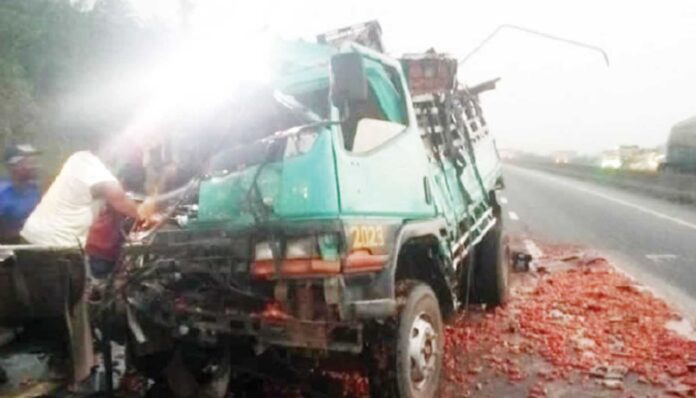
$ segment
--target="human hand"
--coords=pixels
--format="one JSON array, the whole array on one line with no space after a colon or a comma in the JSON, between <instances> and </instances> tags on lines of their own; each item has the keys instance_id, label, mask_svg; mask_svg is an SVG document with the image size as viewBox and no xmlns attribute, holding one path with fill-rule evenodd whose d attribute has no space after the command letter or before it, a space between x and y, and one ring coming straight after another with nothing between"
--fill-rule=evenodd
<instances>
[{"instance_id":1,"label":"human hand","mask_svg":"<svg viewBox=\"0 0 696 398\"><path fill-rule=\"evenodd\" d=\"M156 202L153 198L147 197L145 201L138 206L137 210L139 221L144 222L155 215L157 211L157 206Z\"/></svg>"},{"instance_id":2,"label":"human hand","mask_svg":"<svg viewBox=\"0 0 696 398\"><path fill-rule=\"evenodd\" d=\"M141 219L140 224L140 229L143 230L147 230L162 223L163 222L165 218L162 214L156 213L154 213L143 219Z\"/></svg>"},{"instance_id":3,"label":"human hand","mask_svg":"<svg viewBox=\"0 0 696 398\"><path fill-rule=\"evenodd\" d=\"M133 242L137 242L141 241L147 237L156 230L158 226L164 222L165 218L162 214L154 214L147 218L139 220L129 234L129 240Z\"/></svg>"}]
</instances>

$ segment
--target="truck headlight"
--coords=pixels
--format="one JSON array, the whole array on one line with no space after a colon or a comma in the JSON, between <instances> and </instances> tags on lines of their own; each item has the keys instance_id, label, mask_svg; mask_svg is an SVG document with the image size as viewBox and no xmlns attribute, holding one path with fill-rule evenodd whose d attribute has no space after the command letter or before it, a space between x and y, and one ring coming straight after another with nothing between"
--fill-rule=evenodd
<instances>
[{"instance_id":1,"label":"truck headlight","mask_svg":"<svg viewBox=\"0 0 696 398\"><path fill-rule=\"evenodd\" d=\"M313 258L316 253L317 241L316 237L304 237L304 238L288 240L286 244L286 250L285 257L288 259L306 259Z\"/></svg>"},{"instance_id":2,"label":"truck headlight","mask_svg":"<svg viewBox=\"0 0 696 398\"><path fill-rule=\"evenodd\" d=\"M260 242L255 245L255 250L254 257L256 261L262 261L273 260L273 251L271 247L270 242Z\"/></svg>"},{"instance_id":3,"label":"truck headlight","mask_svg":"<svg viewBox=\"0 0 696 398\"><path fill-rule=\"evenodd\" d=\"M339 273L341 269L338 234L334 233L298 237L293 237L285 241L285 248L282 258L278 259L280 276L313 276ZM260 242L255 245L254 261L252 265L252 276L259 278L267 278L276 274L276 264L270 242Z\"/></svg>"}]
</instances>

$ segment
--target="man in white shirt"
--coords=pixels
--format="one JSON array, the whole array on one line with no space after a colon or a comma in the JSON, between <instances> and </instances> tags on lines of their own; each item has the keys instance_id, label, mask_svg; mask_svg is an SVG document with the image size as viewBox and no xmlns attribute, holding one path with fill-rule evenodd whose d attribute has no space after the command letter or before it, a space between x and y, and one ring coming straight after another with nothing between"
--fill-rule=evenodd
<instances>
[{"instance_id":1,"label":"man in white shirt","mask_svg":"<svg viewBox=\"0 0 696 398\"><path fill-rule=\"evenodd\" d=\"M115 177L95 154L89 151L79 151L70 156L38 205L28 218L20 234L22 238L31 244L65 247L84 245L89 228L102 205L106 202L117 212L140 221L150 216L149 211L153 211L154 203L148 202L140 207L128 197L120 184ZM85 296L69 311L65 314L70 337L70 347L73 366L73 383L80 383L89 376L91 368L95 363L89 319L87 311Z\"/></svg>"},{"instance_id":2,"label":"man in white shirt","mask_svg":"<svg viewBox=\"0 0 696 398\"><path fill-rule=\"evenodd\" d=\"M84 245L87 233L95 216L104 202L123 215L139 220L145 216L142 208L140 214L138 205L128 197L118 181L98 157L89 151L79 151L70 156L38 205L28 218L20 234L28 243L52 246L69 246Z\"/></svg>"}]
</instances>

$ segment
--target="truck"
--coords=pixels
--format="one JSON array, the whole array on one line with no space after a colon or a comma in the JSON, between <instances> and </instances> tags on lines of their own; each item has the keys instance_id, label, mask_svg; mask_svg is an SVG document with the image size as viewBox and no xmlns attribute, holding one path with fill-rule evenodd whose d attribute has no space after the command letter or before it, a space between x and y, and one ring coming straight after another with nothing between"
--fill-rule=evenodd
<instances>
[{"instance_id":1,"label":"truck","mask_svg":"<svg viewBox=\"0 0 696 398\"><path fill-rule=\"evenodd\" d=\"M190 192L172 207L175 223L161 227L127 248L122 267L127 282L117 284L127 313L129 357L142 372L158 372L176 358L201 385L221 392L235 370L254 364L270 352L294 359L293 366L322 359L357 358L365 365L372 396L429 397L436 395L442 370L445 324L468 303L503 304L508 296L508 262L497 193L504 185L495 140L482 113L478 94L495 87L495 80L469 88L458 81L456 59L433 51L396 58L384 54L377 34L352 34L350 29L380 29L373 23L323 35L317 43L298 41L275 46L273 59L276 76L268 86L248 87L238 97L232 120L223 131L198 140L215 149ZM178 385L171 394L186 396Z\"/></svg>"},{"instance_id":2,"label":"truck","mask_svg":"<svg viewBox=\"0 0 696 398\"><path fill-rule=\"evenodd\" d=\"M691 174L696 172L696 117L692 117L678 123L672 127L666 146L665 160L660 166L661 171L680 173L687 173Z\"/></svg>"}]
</instances>

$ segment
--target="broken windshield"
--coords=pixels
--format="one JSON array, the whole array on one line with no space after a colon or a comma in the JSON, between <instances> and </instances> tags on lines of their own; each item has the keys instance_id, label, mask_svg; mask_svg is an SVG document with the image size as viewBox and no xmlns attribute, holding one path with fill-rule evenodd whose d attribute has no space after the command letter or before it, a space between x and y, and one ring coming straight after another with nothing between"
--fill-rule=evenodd
<instances>
[{"instance_id":1,"label":"broken windshield","mask_svg":"<svg viewBox=\"0 0 696 398\"><path fill-rule=\"evenodd\" d=\"M328 102L326 89L302 95L301 100L289 94L276 91L257 94L242 107L232 107L239 110L239 114L222 134L217 143L212 143L207 171L208 175L220 175L240 170L263 162L274 161L304 153L311 148L320 129L332 122L322 119L326 114L323 109L314 110L310 107L322 102Z\"/></svg>"},{"instance_id":2,"label":"broken windshield","mask_svg":"<svg viewBox=\"0 0 696 398\"><path fill-rule=\"evenodd\" d=\"M221 150L211 159L209 167L209 175L216 176L242 170L253 165L277 161L306 153L311 149L319 133L328 126L340 122L328 121L320 121L313 123L296 126L277 132L268 137L250 143Z\"/></svg>"}]
</instances>

